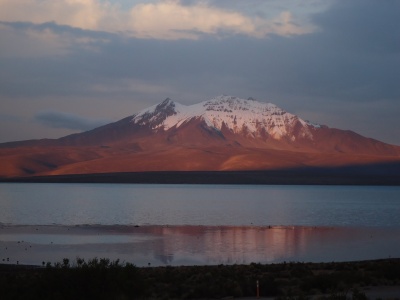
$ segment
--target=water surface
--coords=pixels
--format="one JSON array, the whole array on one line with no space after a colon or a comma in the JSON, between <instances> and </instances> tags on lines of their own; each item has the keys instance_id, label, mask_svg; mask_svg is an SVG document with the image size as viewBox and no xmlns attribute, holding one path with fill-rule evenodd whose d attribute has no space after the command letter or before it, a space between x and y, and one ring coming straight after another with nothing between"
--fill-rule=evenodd
<instances>
[{"instance_id":1,"label":"water surface","mask_svg":"<svg viewBox=\"0 0 400 300\"><path fill-rule=\"evenodd\" d=\"M36 225L57 224L62 225L95 224L110 225L114 224L129 225L229 225L233 226L248 225L266 226L271 225L332 226L400 227L400 187L370 186L272 186L230 185L154 185L132 184L36 184L0 183L0 223L16 225Z\"/></svg>"},{"instance_id":2,"label":"water surface","mask_svg":"<svg viewBox=\"0 0 400 300\"><path fill-rule=\"evenodd\" d=\"M140 266L154 265L228 264L257 262L266 263L289 261L342 261L400 257L400 187L366 186L277 186L225 185L154 185L132 184L36 184L0 183L0 258L3 263L16 263L39 264L43 261L59 261L66 257L74 260L77 256L85 258L104 257L130 262Z\"/></svg>"},{"instance_id":3,"label":"water surface","mask_svg":"<svg viewBox=\"0 0 400 300\"><path fill-rule=\"evenodd\" d=\"M95 257L106 257L113 260L118 259L140 266L187 265L222 264L276 263L286 261L316 262L345 261L400 257L400 229L328 227L277 227L191 226L144 226L139 228L132 226L92 226L12 226L0 227L0 258L9 263L40 264L44 261L56 262L68 257L72 262L77 257L88 259Z\"/></svg>"}]
</instances>

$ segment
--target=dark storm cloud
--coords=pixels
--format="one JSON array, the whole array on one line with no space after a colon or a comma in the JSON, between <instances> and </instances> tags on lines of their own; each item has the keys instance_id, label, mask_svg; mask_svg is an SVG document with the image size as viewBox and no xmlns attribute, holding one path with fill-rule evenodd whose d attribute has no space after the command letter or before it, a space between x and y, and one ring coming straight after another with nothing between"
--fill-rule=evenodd
<instances>
[{"instance_id":1,"label":"dark storm cloud","mask_svg":"<svg viewBox=\"0 0 400 300\"><path fill-rule=\"evenodd\" d=\"M78 116L78 115L61 112L53 111L44 111L46 112L41 112L35 115L35 120L45 126L53 128L57 128L77 130L84 131L89 130L111 122L107 120L91 120Z\"/></svg>"}]
</instances>

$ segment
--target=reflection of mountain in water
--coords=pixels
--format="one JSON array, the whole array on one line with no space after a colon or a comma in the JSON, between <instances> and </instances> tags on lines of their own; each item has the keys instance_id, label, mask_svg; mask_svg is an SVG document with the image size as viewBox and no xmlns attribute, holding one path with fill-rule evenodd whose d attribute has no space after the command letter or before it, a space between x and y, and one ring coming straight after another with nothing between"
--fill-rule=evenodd
<instances>
[{"instance_id":1,"label":"reflection of mountain in water","mask_svg":"<svg viewBox=\"0 0 400 300\"><path fill-rule=\"evenodd\" d=\"M152 257L151 265L185 265L208 264L247 264L253 262L270 263L288 261L331 261L369 259L387 257L391 253L383 253L378 244L387 243L389 231L376 229L334 228L292 227L215 227L193 226L151 226L139 228L140 232L152 238L147 242L135 246L132 255L140 261L137 252L146 253ZM400 242L392 241L391 252L400 251ZM363 249L362 254L358 249Z\"/></svg>"},{"instance_id":2,"label":"reflection of mountain in water","mask_svg":"<svg viewBox=\"0 0 400 300\"><path fill-rule=\"evenodd\" d=\"M106 257L110 259L133 263L138 266L229 264L270 263L289 261L318 262L378 259L398 256L400 252L400 227L363 228L341 227L332 228L324 227L250 227L186 226L148 226L138 227L118 226L102 226L66 227L42 227L39 232L33 226L14 227L9 230L15 234L3 234L1 239L4 247L0 247L0 257L10 256L10 261L28 264L40 264L43 260L58 262L65 258L74 260L77 256L87 259L95 257ZM24 240L32 246L27 253L25 246L7 239ZM62 237L63 243L59 243L54 239L59 233Z\"/></svg>"}]
</instances>

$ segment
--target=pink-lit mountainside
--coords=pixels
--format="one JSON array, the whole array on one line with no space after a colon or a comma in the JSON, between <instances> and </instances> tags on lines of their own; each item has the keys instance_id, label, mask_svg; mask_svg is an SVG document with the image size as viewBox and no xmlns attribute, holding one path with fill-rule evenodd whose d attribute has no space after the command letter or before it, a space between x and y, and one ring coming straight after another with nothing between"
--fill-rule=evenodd
<instances>
[{"instance_id":1,"label":"pink-lit mountainside","mask_svg":"<svg viewBox=\"0 0 400 300\"><path fill-rule=\"evenodd\" d=\"M164 171L247 171L292 170L303 168L341 168L349 166L363 166L375 164L400 164L400 147L364 137L351 131L335 129L305 121L295 115L289 113L272 104L226 96L220 96L210 100L188 106L180 104L169 99L122 120L81 133L74 134L57 139L32 140L0 144L0 174L3 178L52 175Z\"/></svg>"}]
</instances>

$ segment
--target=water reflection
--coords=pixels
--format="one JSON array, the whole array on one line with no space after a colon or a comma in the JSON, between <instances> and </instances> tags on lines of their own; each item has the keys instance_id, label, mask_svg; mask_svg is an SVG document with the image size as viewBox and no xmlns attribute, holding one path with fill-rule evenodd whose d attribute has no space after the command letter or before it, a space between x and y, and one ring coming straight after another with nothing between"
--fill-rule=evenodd
<instances>
[{"instance_id":1,"label":"water reflection","mask_svg":"<svg viewBox=\"0 0 400 300\"><path fill-rule=\"evenodd\" d=\"M387 244L392 234L376 229L291 227L188 227L161 227L149 228L149 233L154 236L162 237L154 243L154 248L148 248L153 254L154 259L153 263L160 264L183 264L187 263L194 264L199 261L206 264L247 264L253 262L269 263L287 261L331 261L369 259L389 256L391 254L378 251L383 243ZM392 241L392 255L400 253L400 242Z\"/></svg>"},{"instance_id":2,"label":"water reflection","mask_svg":"<svg viewBox=\"0 0 400 300\"><path fill-rule=\"evenodd\" d=\"M134 263L139 266L224 264L247 264L252 262L269 263L288 261L343 261L399 257L400 253L399 229L362 228L294 227L262 227L152 226L137 227L129 226L86 226L82 227L42 226L35 230L32 226L2 227L0 233L0 259L10 258L10 263L16 261L29 264L39 264L43 261L59 261L66 257L73 260L78 256L83 258L106 257Z\"/></svg>"}]
</instances>

